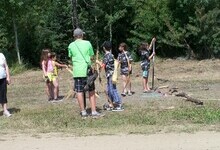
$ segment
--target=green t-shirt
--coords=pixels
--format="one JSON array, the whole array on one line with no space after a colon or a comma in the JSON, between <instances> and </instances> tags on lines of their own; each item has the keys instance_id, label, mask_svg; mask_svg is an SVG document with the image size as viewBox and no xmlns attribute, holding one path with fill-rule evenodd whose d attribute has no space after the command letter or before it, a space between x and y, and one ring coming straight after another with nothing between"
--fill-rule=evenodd
<instances>
[{"instance_id":1,"label":"green t-shirt","mask_svg":"<svg viewBox=\"0 0 220 150\"><path fill-rule=\"evenodd\" d=\"M73 66L73 77L86 77L87 75L87 68L88 64L91 65L91 61L90 57L94 55L93 49L91 43L88 41L80 39L78 39L73 42L69 44L68 49L68 56L71 58ZM81 50L81 54L80 52Z\"/></svg>"}]
</instances>

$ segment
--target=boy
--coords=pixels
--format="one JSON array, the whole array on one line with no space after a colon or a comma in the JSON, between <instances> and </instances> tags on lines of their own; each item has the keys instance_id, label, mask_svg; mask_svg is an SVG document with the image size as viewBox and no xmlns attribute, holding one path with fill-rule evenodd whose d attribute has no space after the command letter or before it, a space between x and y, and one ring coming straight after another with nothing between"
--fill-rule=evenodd
<instances>
[{"instance_id":1,"label":"boy","mask_svg":"<svg viewBox=\"0 0 220 150\"><path fill-rule=\"evenodd\" d=\"M109 41L105 41L102 46L104 51L105 51L105 54L102 62L99 62L97 59L96 63L98 63L101 67L105 69L106 76L107 80L107 90L108 96L112 101L114 106L112 106L108 105L111 107L114 107L110 109L113 111L122 111L125 109L122 106L122 102L121 98L118 93L116 86L116 84L113 84L112 81L112 77L114 70L114 57L112 53L110 52L112 48L111 42ZM107 108L109 106L105 105L103 105Z\"/></svg>"},{"instance_id":2,"label":"boy","mask_svg":"<svg viewBox=\"0 0 220 150\"><path fill-rule=\"evenodd\" d=\"M142 76L143 78L142 82L143 86L143 92L146 93L150 92L150 89L148 84L148 80L150 65L150 61L153 57L155 55L154 51L151 55L150 52L150 50L153 44L156 40L156 38L153 38L150 45L147 44L149 43L141 43L140 48L139 46L139 50L141 57L141 67L143 72Z\"/></svg>"}]
</instances>

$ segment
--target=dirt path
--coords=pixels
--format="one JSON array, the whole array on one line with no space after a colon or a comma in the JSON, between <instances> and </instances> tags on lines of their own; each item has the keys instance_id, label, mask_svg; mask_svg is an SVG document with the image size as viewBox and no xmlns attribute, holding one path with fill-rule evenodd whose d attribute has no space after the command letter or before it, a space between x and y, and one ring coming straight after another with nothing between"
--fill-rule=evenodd
<instances>
[{"instance_id":1,"label":"dirt path","mask_svg":"<svg viewBox=\"0 0 220 150\"><path fill-rule=\"evenodd\" d=\"M77 137L65 136L67 135L50 134L33 136L23 135L8 135L0 137L0 144L2 150L99 150L103 149L108 150L220 150L220 133L216 132L198 132L193 134L185 133L169 133L163 134L141 135L113 135L97 136Z\"/></svg>"}]
</instances>

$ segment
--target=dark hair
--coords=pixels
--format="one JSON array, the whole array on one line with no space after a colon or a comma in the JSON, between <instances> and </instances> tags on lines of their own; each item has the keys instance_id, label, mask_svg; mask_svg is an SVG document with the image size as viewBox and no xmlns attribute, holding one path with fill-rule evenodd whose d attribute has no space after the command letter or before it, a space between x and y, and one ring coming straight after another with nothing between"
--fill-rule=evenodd
<instances>
[{"instance_id":1,"label":"dark hair","mask_svg":"<svg viewBox=\"0 0 220 150\"><path fill-rule=\"evenodd\" d=\"M124 42L119 45L119 46L123 47L126 52L128 48L128 47L126 43L124 43Z\"/></svg>"},{"instance_id":2,"label":"dark hair","mask_svg":"<svg viewBox=\"0 0 220 150\"><path fill-rule=\"evenodd\" d=\"M56 57L56 53L55 52L51 52L51 58L52 58Z\"/></svg>"},{"instance_id":3,"label":"dark hair","mask_svg":"<svg viewBox=\"0 0 220 150\"><path fill-rule=\"evenodd\" d=\"M142 42L139 47L139 50L147 50L149 45L147 42Z\"/></svg>"},{"instance_id":4,"label":"dark hair","mask_svg":"<svg viewBox=\"0 0 220 150\"><path fill-rule=\"evenodd\" d=\"M112 49L112 45L110 41L106 41L102 44L102 48L103 47L108 51L110 51Z\"/></svg>"}]
</instances>

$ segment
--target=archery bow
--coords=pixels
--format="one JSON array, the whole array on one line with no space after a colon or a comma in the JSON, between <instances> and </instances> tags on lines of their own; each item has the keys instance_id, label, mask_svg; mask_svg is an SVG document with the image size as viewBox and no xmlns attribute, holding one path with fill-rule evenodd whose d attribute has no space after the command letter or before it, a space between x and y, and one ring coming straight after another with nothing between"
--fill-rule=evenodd
<instances>
[{"instance_id":1,"label":"archery bow","mask_svg":"<svg viewBox=\"0 0 220 150\"><path fill-rule=\"evenodd\" d=\"M152 91L154 88L154 66L155 56L153 55L152 61L153 59L152 66ZM153 53L155 53L155 40L153 43Z\"/></svg>"},{"instance_id":2,"label":"archery bow","mask_svg":"<svg viewBox=\"0 0 220 150\"><path fill-rule=\"evenodd\" d=\"M101 67L99 63L96 63L96 68L98 74L99 82L101 86L101 87L104 91L105 94L110 106L113 107L114 107L113 103L109 96L108 95L108 94L102 82L102 80L100 74ZM97 48L96 55L96 62L98 61L99 55L99 51Z\"/></svg>"}]
</instances>

